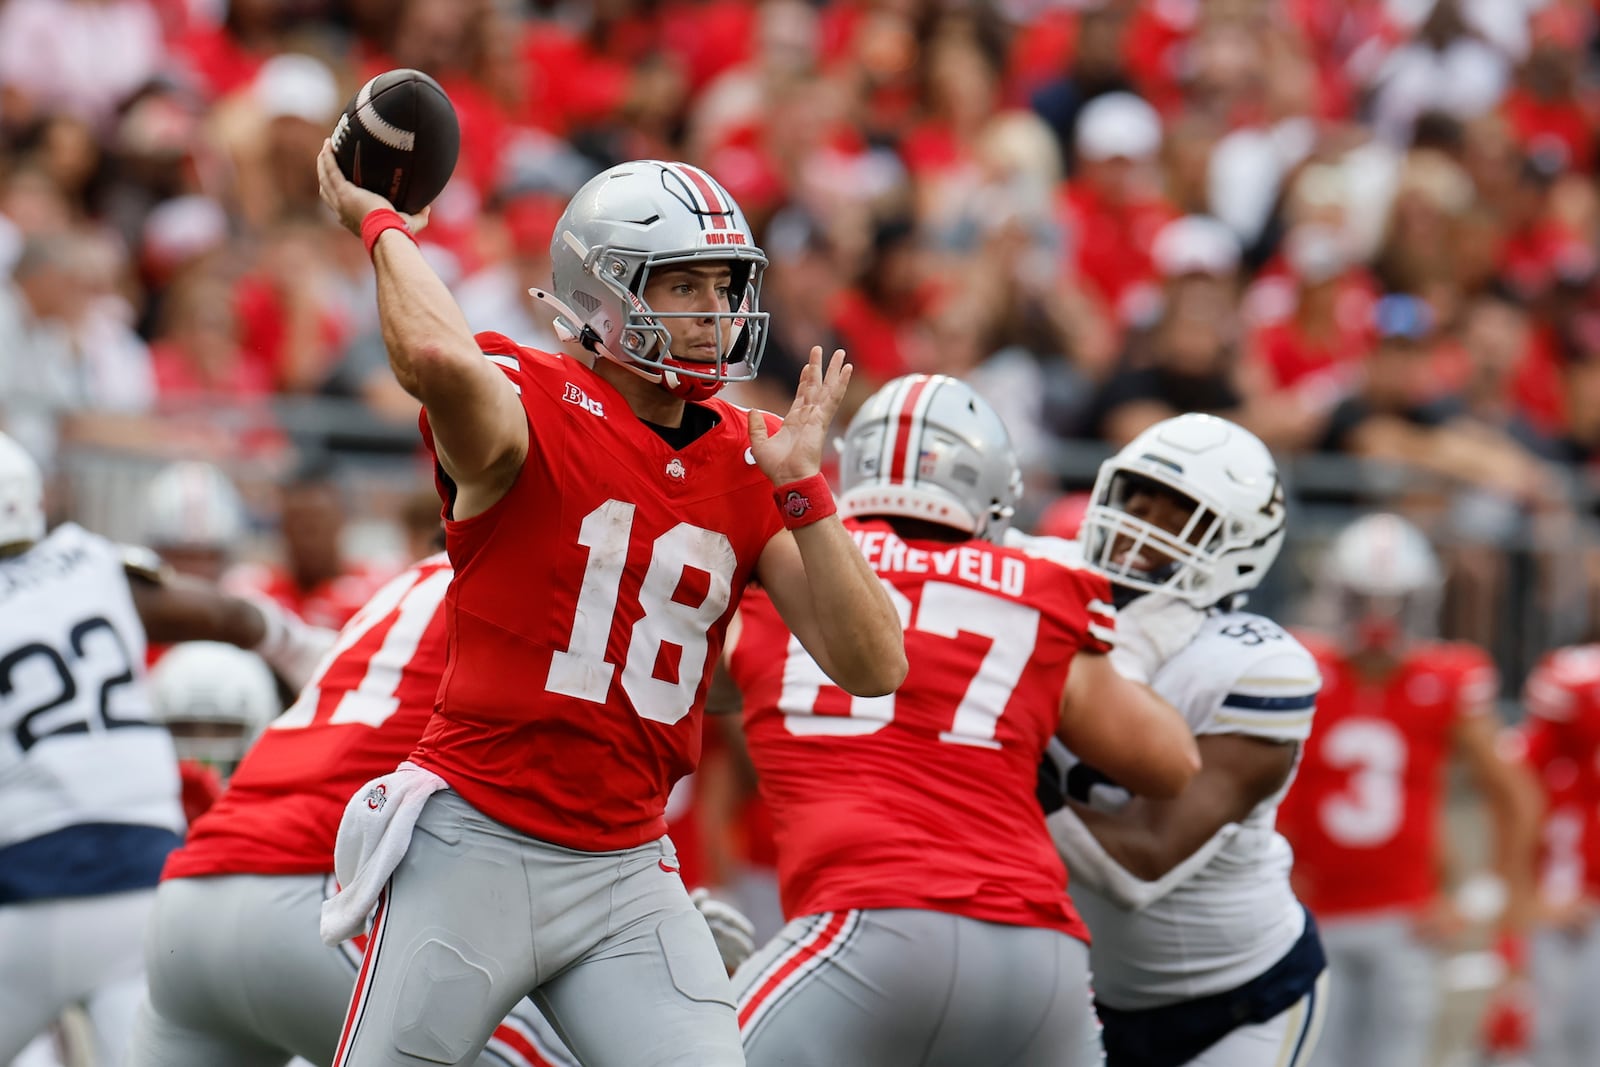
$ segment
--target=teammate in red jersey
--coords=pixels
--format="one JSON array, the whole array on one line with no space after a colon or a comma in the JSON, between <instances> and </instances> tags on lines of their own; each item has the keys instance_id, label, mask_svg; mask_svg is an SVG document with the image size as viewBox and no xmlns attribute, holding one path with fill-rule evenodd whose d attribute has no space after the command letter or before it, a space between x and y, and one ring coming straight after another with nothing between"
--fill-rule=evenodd
<instances>
[{"instance_id":1,"label":"teammate in red jersey","mask_svg":"<svg viewBox=\"0 0 1600 1067\"><path fill-rule=\"evenodd\" d=\"M571 200L552 237L553 292L534 294L554 305L566 354L534 352L495 335L475 337L388 201L345 180L326 144L318 162L323 198L374 255L380 321L397 381L422 402L424 436L435 458L455 579L447 597L450 656L433 716L410 762L354 799L341 826L335 864L345 888L324 910L324 937L339 937L371 898L383 897L335 1060L340 1067L460 1062L476 1054L505 1010L531 992L585 1064L630 1066L743 1063L730 986L715 946L678 876L662 813L670 787L696 763L706 686L741 591L756 577L835 682L863 696L892 692L907 669L896 611L837 517L819 469L824 435L850 377L839 352L825 371L815 348L788 416L780 421L714 398L723 383L754 376L764 344L765 314L757 307L764 260L737 205L707 173L683 164L639 160L596 175Z\"/></svg>"},{"instance_id":2,"label":"teammate in red jersey","mask_svg":"<svg viewBox=\"0 0 1600 1067\"><path fill-rule=\"evenodd\" d=\"M1600 645L1590 644L1558 650L1546 656L1529 677L1523 690L1527 715L1520 729L1524 761L1542 786L1545 807L1539 843L1539 922L1531 943L1529 966L1533 987L1533 1063L1538 1067L1585 1067L1600 1062L1600 1017L1594 1009L1593 991L1600 983Z\"/></svg>"},{"instance_id":3,"label":"teammate in red jersey","mask_svg":"<svg viewBox=\"0 0 1600 1067\"><path fill-rule=\"evenodd\" d=\"M1425 641L1433 625L1442 574L1422 533L1398 516L1374 513L1346 527L1330 548L1327 563L1328 591L1338 598L1345 627L1338 643L1310 643L1323 677L1317 728L1308 742L1298 777L1280 812L1279 827L1295 848L1295 889L1321 924L1330 973L1329 1016L1313 1062L1320 1067L1412 1067L1427 1060L1437 1008L1436 948L1455 921L1440 876L1444 858L1438 833L1447 766L1462 759L1487 801L1495 830L1495 862L1511 896L1503 920L1511 931L1526 921L1537 800L1529 776L1497 751L1496 671L1484 652L1473 646Z\"/></svg>"},{"instance_id":4,"label":"teammate in red jersey","mask_svg":"<svg viewBox=\"0 0 1600 1067\"><path fill-rule=\"evenodd\" d=\"M1037 767L1055 733L1143 791L1172 796L1200 766L1195 740L1171 706L1109 664L1115 613L1106 579L1001 544L1021 482L1015 455L998 414L963 382L944 376L910 375L891 381L862 406L843 441L841 504L850 530L900 610L911 672L897 693L875 698L854 697L834 687L764 598L747 594L727 666L743 693L747 744L775 823L783 908L790 924L734 976L748 1063L825 1067L1000 1064L1099 1064L1103 1060L1089 995L1087 933L1066 892L1067 877L1035 798Z\"/></svg>"},{"instance_id":5,"label":"teammate in red jersey","mask_svg":"<svg viewBox=\"0 0 1600 1067\"><path fill-rule=\"evenodd\" d=\"M223 1064L282 1066L294 1054L324 1066L331 1060L360 963L365 937L330 948L318 938L319 909L332 890L334 835L349 796L366 780L395 766L411 751L430 715L445 661L444 595L453 571L442 553L418 563L385 585L347 625L294 705L271 724L237 768L220 800L191 829L184 846L168 858L156 903L147 955L148 997L134 1038L132 1066L208 1067ZM536 1010L523 1001L498 1028L477 1063L496 1067L574 1063Z\"/></svg>"}]
</instances>

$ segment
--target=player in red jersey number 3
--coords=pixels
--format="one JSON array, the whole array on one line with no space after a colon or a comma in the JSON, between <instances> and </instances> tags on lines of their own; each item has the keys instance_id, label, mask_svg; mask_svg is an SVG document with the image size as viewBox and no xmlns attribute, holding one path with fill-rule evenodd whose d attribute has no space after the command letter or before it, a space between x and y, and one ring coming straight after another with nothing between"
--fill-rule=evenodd
<instances>
[{"instance_id":1,"label":"player in red jersey number 3","mask_svg":"<svg viewBox=\"0 0 1600 1067\"><path fill-rule=\"evenodd\" d=\"M640 160L597 175L573 197L552 236L553 289L533 295L554 305L566 354L532 351L496 335L476 336L386 200L345 181L326 145L318 163L322 194L347 228L366 237L376 270L380 320L396 379L423 403L423 434L435 457L455 578L447 595L450 657L433 717L409 763L353 800L341 827L336 867L345 890L325 910L324 937L345 932L329 916L360 917L367 894L382 898L335 1062L340 1067L470 1062L509 1007L530 991L582 1062L599 1067L743 1064L731 989L713 940L678 876L662 813L671 784L695 767L709 673L745 584L757 578L833 683L864 697L892 692L907 670L895 607L836 516L819 468L824 435L850 377L839 352L825 371L816 348L783 422L714 397L721 385L755 375L767 325L757 303L765 260L735 202L707 173L683 164Z\"/></svg>"}]
</instances>

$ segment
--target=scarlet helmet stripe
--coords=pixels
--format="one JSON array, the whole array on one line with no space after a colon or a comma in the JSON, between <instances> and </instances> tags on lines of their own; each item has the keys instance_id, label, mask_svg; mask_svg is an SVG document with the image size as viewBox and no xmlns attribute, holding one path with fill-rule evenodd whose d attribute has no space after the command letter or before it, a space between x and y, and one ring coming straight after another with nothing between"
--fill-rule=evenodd
<instances>
[{"instance_id":1,"label":"scarlet helmet stripe","mask_svg":"<svg viewBox=\"0 0 1600 1067\"><path fill-rule=\"evenodd\" d=\"M918 462L920 449L914 446L919 442L925 413L935 391L928 388L937 382L933 377L920 376L913 379L894 409L897 413L892 424L894 441L890 454L890 463L886 473L889 481L901 484L908 484L915 481L915 466Z\"/></svg>"},{"instance_id":2,"label":"scarlet helmet stripe","mask_svg":"<svg viewBox=\"0 0 1600 1067\"><path fill-rule=\"evenodd\" d=\"M732 227L732 221L728 214L729 210L724 204L713 179L698 168L679 163L668 164L669 169L685 179L693 192L699 210L710 218L714 228L727 229Z\"/></svg>"}]
</instances>

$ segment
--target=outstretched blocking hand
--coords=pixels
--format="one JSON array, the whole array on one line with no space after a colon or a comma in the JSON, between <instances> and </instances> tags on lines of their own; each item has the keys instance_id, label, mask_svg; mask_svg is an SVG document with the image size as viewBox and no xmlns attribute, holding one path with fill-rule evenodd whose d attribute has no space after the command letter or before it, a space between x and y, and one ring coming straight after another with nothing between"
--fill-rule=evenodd
<instances>
[{"instance_id":1,"label":"outstretched blocking hand","mask_svg":"<svg viewBox=\"0 0 1600 1067\"><path fill-rule=\"evenodd\" d=\"M339 168L330 139L325 140L317 159L319 194L324 203L332 209L343 227L360 237L362 222L370 212L380 209L395 210L391 202L382 195L363 188L350 181ZM424 208L421 212L414 214L399 213L413 234L420 232L427 224L430 208Z\"/></svg>"},{"instance_id":2,"label":"outstretched blocking hand","mask_svg":"<svg viewBox=\"0 0 1600 1067\"><path fill-rule=\"evenodd\" d=\"M763 413L751 408L747 418L752 455L761 471L778 487L819 473L826 434L840 405L851 376L852 367L844 362L844 350L834 351L825 373L822 367L822 347L815 346L801 375L795 399L778 432L769 437Z\"/></svg>"}]
</instances>

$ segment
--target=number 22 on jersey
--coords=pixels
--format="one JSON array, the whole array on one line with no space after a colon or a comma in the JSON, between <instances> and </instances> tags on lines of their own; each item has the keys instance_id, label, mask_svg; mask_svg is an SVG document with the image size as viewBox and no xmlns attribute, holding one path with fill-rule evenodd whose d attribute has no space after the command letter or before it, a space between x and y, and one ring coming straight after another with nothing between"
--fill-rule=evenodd
<instances>
[{"instance_id":1,"label":"number 22 on jersey","mask_svg":"<svg viewBox=\"0 0 1600 1067\"><path fill-rule=\"evenodd\" d=\"M989 639L990 644L952 711L949 726L938 734L942 742L996 749L1001 747L996 735L1000 719L1036 647L1040 617L1038 609L964 585L929 580L922 585L919 605L914 608L909 598L889 583L883 582L906 630L959 641L963 634ZM789 732L798 736L858 736L876 732L895 718L896 693L872 697L849 696L847 715L818 714L817 703L824 689L840 692L792 634L789 639L779 704Z\"/></svg>"}]
</instances>

